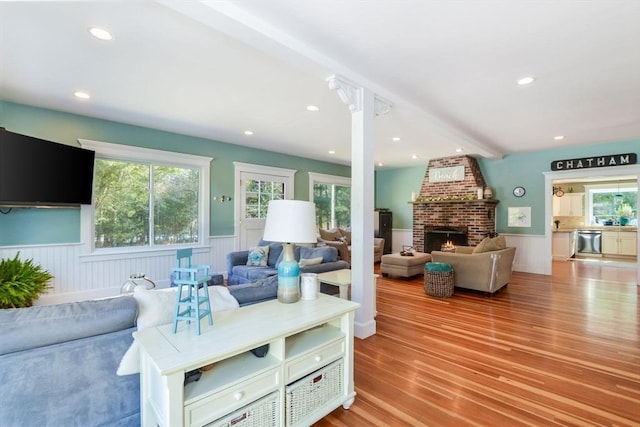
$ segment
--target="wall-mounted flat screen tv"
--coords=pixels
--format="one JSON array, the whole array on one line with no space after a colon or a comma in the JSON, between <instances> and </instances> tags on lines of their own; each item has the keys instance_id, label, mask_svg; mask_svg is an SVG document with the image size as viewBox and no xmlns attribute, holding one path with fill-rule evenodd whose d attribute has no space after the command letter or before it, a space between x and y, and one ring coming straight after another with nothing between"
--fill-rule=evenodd
<instances>
[{"instance_id":1,"label":"wall-mounted flat screen tv","mask_svg":"<svg viewBox=\"0 0 640 427\"><path fill-rule=\"evenodd\" d=\"M93 151L15 133L0 128L0 206L75 206L92 203L92 193L95 151Z\"/></svg>"}]
</instances>

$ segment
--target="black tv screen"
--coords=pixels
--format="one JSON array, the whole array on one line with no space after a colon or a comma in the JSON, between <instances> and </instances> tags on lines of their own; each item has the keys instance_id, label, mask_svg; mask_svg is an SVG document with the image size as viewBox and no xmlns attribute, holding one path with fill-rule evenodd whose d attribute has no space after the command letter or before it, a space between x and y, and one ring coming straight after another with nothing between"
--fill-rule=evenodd
<instances>
[{"instance_id":1,"label":"black tv screen","mask_svg":"<svg viewBox=\"0 0 640 427\"><path fill-rule=\"evenodd\" d=\"M52 142L0 129L0 206L73 206L92 203L92 190L95 152L77 147Z\"/></svg>"}]
</instances>

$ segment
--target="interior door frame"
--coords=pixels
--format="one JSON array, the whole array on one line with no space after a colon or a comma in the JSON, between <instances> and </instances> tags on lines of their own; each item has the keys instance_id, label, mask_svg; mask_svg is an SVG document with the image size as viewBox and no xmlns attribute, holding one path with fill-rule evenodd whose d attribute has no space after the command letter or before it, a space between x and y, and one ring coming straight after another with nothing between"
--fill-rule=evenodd
<instances>
[{"instance_id":1,"label":"interior door frame","mask_svg":"<svg viewBox=\"0 0 640 427\"><path fill-rule=\"evenodd\" d=\"M234 232L235 246L236 250L242 250L247 249L242 243L242 231L241 224L244 219L242 209L244 203L242 181L246 175L260 175L267 180L274 178L282 179L284 183L284 199L292 199L294 192L294 177L297 170L244 163L240 162L233 162L234 166L234 201Z\"/></svg>"},{"instance_id":2,"label":"interior door frame","mask_svg":"<svg viewBox=\"0 0 640 427\"><path fill-rule=\"evenodd\" d=\"M594 168L575 170L555 171L543 172L545 179L545 246L547 249L544 253L544 274L551 275L552 271L552 223L549 219L553 217L553 180L580 179L591 178L595 176L609 177L622 176L635 176L637 184L640 186L640 165L636 164L635 165L617 166ZM637 258L636 265L636 283L640 287L640 262ZM637 240L637 253L640 258L640 237Z\"/></svg>"}]
</instances>

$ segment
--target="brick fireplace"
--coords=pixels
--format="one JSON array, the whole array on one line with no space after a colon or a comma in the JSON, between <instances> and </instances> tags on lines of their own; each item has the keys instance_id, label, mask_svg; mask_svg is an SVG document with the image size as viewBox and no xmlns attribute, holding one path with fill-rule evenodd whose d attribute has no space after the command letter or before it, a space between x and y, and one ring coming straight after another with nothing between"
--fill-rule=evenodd
<instances>
[{"instance_id":1,"label":"brick fireplace","mask_svg":"<svg viewBox=\"0 0 640 427\"><path fill-rule=\"evenodd\" d=\"M478 199L478 189L487 187L485 180L475 158L467 156L455 156L430 160L428 165L420 192L413 204L413 247L419 251L424 251L425 231L434 227L445 227L466 228L468 244L472 246L477 245L484 237L495 233L495 212L498 201L494 199Z\"/></svg>"}]
</instances>

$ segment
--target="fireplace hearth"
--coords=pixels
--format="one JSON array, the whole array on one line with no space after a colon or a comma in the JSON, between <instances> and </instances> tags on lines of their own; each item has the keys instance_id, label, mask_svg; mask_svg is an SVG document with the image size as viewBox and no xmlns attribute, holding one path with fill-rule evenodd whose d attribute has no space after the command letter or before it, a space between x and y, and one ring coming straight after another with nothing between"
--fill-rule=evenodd
<instances>
[{"instance_id":1,"label":"fireplace hearth","mask_svg":"<svg viewBox=\"0 0 640 427\"><path fill-rule=\"evenodd\" d=\"M454 227L441 225L443 226L429 226L425 227L424 236L424 253L430 253L434 250L440 250L443 245L449 242L455 246L466 246L468 243L468 232L467 227Z\"/></svg>"}]
</instances>

